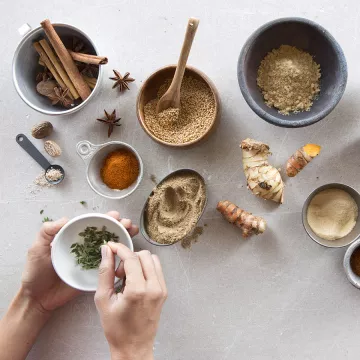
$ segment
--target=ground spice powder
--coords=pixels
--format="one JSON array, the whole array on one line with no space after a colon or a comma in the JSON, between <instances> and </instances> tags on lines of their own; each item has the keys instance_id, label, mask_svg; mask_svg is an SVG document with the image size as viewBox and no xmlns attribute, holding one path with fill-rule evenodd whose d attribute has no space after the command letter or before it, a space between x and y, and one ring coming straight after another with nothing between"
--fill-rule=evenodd
<instances>
[{"instance_id":1,"label":"ground spice powder","mask_svg":"<svg viewBox=\"0 0 360 360\"><path fill-rule=\"evenodd\" d=\"M109 188L113 189L122 190L127 188L137 180L139 173L139 164L138 160L134 154L128 150L124 149L120 149L112 152L108 154L104 161L103 167L101 169L101 176L102 180Z\"/></svg>"},{"instance_id":2,"label":"ground spice powder","mask_svg":"<svg viewBox=\"0 0 360 360\"><path fill-rule=\"evenodd\" d=\"M150 101L144 106L145 123L149 130L158 138L166 142L176 144L184 144L198 139L203 136L212 124L216 113L216 106L214 96L209 86L203 81L198 80L191 77L184 77L182 83L181 88L180 109L171 108L157 114L156 109L158 101L170 86L172 79L167 79L163 85L158 90L157 98Z\"/></svg>"},{"instance_id":3,"label":"ground spice powder","mask_svg":"<svg viewBox=\"0 0 360 360\"><path fill-rule=\"evenodd\" d=\"M277 108L281 114L287 115L291 112L309 111L315 97L320 91L320 86L319 82L321 75L320 70L320 66L315 62L310 54L289 45L282 45L279 49L275 49L268 53L262 61L258 70L257 83L261 90L265 101L268 106Z\"/></svg>"}]
</instances>

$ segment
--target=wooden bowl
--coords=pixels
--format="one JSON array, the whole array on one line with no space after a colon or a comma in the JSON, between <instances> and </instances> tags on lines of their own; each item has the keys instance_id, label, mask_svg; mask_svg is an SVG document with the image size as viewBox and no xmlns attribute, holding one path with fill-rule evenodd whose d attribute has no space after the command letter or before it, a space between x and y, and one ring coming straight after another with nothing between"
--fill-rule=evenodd
<instances>
[{"instance_id":1,"label":"wooden bowl","mask_svg":"<svg viewBox=\"0 0 360 360\"><path fill-rule=\"evenodd\" d=\"M146 80L141 88L137 97L136 108L138 120L144 130L152 139L161 144L173 147L187 147L196 144L205 139L209 136L214 128L219 116L220 108L220 100L218 92L213 83L205 74L191 66L187 66L185 72L185 76L189 76L198 80L205 82L210 88L215 100L215 105L216 109L215 114L210 126L202 136L195 140L185 143L179 144L169 143L158 138L150 131L145 122L144 108L147 103L157 97L157 93L161 85L168 79L174 76L176 65L168 65L156 71Z\"/></svg>"}]
</instances>

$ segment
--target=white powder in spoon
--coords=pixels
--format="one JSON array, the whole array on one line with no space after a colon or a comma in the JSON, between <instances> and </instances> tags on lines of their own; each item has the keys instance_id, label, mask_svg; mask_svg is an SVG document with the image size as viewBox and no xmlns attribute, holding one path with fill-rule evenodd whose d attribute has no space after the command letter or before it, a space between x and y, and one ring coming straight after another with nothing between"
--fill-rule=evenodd
<instances>
[{"instance_id":1,"label":"white powder in spoon","mask_svg":"<svg viewBox=\"0 0 360 360\"><path fill-rule=\"evenodd\" d=\"M350 194L343 190L334 188L322 191L314 196L308 207L307 216L308 224L315 234L325 240L336 240L344 237L350 233L355 226L358 218L358 207L355 201Z\"/></svg>"}]
</instances>

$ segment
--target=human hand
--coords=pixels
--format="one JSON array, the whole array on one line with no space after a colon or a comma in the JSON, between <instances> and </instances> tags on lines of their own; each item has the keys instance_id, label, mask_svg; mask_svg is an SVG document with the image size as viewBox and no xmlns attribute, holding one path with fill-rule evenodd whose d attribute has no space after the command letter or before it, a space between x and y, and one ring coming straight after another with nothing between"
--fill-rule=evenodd
<instances>
[{"instance_id":1,"label":"human hand","mask_svg":"<svg viewBox=\"0 0 360 360\"><path fill-rule=\"evenodd\" d=\"M110 242L102 247L102 261L100 265L99 284L95 297L95 301L110 349L112 360L153 360L153 345L156 334L162 308L167 296L167 289L160 262L157 256L152 254L148 251L142 251L135 253L122 244ZM115 276L126 279L123 293L116 293L114 287L114 280ZM122 261L120 266L115 272L115 261L114 254L118 255Z\"/></svg>"},{"instance_id":2,"label":"human hand","mask_svg":"<svg viewBox=\"0 0 360 360\"><path fill-rule=\"evenodd\" d=\"M62 306L80 294L80 291L74 289L66 284L59 278L54 269L51 260L51 243L55 236L68 221L65 217L61 219L53 222L48 222L44 223L37 236L36 240L28 252L27 261L24 272L23 271L21 293L29 297L36 306L38 306L39 310L46 313L50 312ZM132 236L138 234L138 228L132 225L131 221L127 219L120 220L120 215L117 211L112 211L107 214L122 223Z\"/></svg>"}]
</instances>

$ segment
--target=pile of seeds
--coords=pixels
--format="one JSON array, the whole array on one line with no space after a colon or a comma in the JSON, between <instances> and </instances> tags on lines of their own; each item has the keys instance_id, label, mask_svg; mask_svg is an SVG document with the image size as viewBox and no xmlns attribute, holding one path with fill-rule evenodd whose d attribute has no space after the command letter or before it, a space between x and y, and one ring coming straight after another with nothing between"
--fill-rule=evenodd
<instances>
[{"instance_id":1,"label":"pile of seeds","mask_svg":"<svg viewBox=\"0 0 360 360\"><path fill-rule=\"evenodd\" d=\"M258 70L257 83L262 91L265 101L268 106L277 108L281 114L287 115L291 112L309 111L315 97L320 91L320 87L319 80L321 76L320 70L320 66L315 62L310 54L288 45L282 45L279 49L275 49L268 53L262 61Z\"/></svg>"},{"instance_id":2,"label":"pile of seeds","mask_svg":"<svg viewBox=\"0 0 360 360\"><path fill-rule=\"evenodd\" d=\"M166 142L176 144L184 144L198 139L203 136L212 124L216 113L215 99L209 87L205 82L189 77L184 77L181 88L181 100L180 111L177 109L169 109L157 115L156 107L159 100L169 87L172 79L167 79L164 84L160 87L156 98L147 103L144 109L146 125L153 135Z\"/></svg>"}]
</instances>

